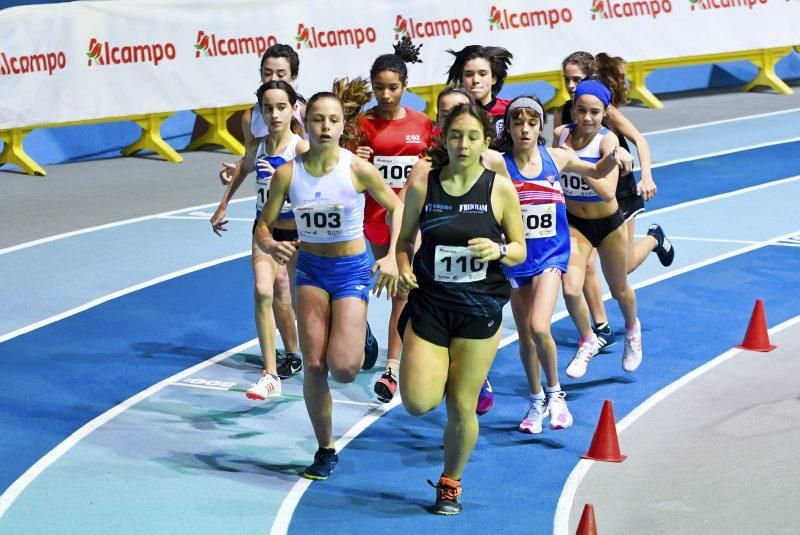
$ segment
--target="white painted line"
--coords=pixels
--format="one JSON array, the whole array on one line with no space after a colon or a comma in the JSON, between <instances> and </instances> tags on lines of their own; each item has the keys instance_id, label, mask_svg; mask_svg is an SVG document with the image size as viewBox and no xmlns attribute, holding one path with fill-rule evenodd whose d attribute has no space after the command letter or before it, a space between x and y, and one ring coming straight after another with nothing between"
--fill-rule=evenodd
<instances>
[{"instance_id":1,"label":"white painted line","mask_svg":"<svg viewBox=\"0 0 800 535\"><path fill-rule=\"evenodd\" d=\"M795 176L766 183L748 187L733 191L691 201L650 211L647 211L637 216L637 219L642 219L650 217L654 215L665 213L689 207L737 196L759 190L779 186L800 180L800 175Z\"/></svg>"},{"instance_id":2,"label":"white painted line","mask_svg":"<svg viewBox=\"0 0 800 535\"><path fill-rule=\"evenodd\" d=\"M732 348L683 376L652 395L623 418L616 424L617 432L621 433L647 412L670 395L692 381L743 351L738 348ZM566 481L558 502L554 518L553 531L554 535L567 535L569 527L569 518L575 495L580 484L590 469L596 461L581 459L573 470ZM773 335L800 323L799 315L768 330L769 335Z\"/></svg>"},{"instance_id":3,"label":"white painted line","mask_svg":"<svg viewBox=\"0 0 800 535\"><path fill-rule=\"evenodd\" d=\"M156 214L134 218L116 222L82 229L52 236L8 247L0 250L0 255L43 244L87 233L154 219L196 209L214 207L218 206L218 202L215 202ZM230 203L237 203L255 200L255 196L249 197L231 200Z\"/></svg>"},{"instance_id":4,"label":"white painted line","mask_svg":"<svg viewBox=\"0 0 800 535\"><path fill-rule=\"evenodd\" d=\"M37 329L74 315L111 300L183 275L247 256L251 254L250 250L196 265L161 276L115 292L105 295L61 313L49 317L45 319L0 336L0 343L4 342Z\"/></svg>"},{"instance_id":5,"label":"white painted line","mask_svg":"<svg viewBox=\"0 0 800 535\"><path fill-rule=\"evenodd\" d=\"M186 383L187 382L176 382L167 386L171 386L184 387L217 391L232 392L240 396L243 392L239 390L233 390L229 387L214 386L210 385ZM363 402L333 398L332 401L335 404L374 408L382 406L374 402ZM279 402L283 399L300 400L304 400L302 393L292 393L282 392L281 396L274 398L269 398L275 402Z\"/></svg>"},{"instance_id":6,"label":"white painted line","mask_svg":"<svg viewBox=\"0 0 800 535\"><path fill-rule=\"evenodd\" d=\"M771 112L751 115L713 121L684 126L665 129L642 133L646 136L652 136L666 133L689 130L703 127L736 122L759 118L768 117L791 113L800 111L800 108L793 108L790 109Z\"/></svg>"},{"instance_id":7,"label":"white painted line","mask_svg":"<svg viewBox=\"0 0 800 535\"><path fill-rule=\"evenodd\" d=\"M40 459L12 484L0 497L0 520L8 509L29 484L47 468L61 457L85 437L126 410L154 394L174 382L178 381L211 365L226 359L257 344L259 340L253 339L161 381L119 404L84 425L59 444Z\"/></svg>"},{"instance_id":8,"label":"white painted line","mask_svg":"<svg viewBox=\"0 0 800 535\"><path fill-rule=\"evenodd\" d=\"M189 215L189 216L170 215L168 216L159 216L158 219L181 220L185 220L204 221L208 223L208 218L202 217L193 216ZM226 220L229 221L242 221L246 222L253 223L254 218L245 218L227 217Z\"/></svg>"},{"instance_id":9,"label":"white painted line","mask_svg":"<svg viewBox=\"0 0 800 535\"><path fill-rule=\"evenodd\" d=\"M749 240L716 239L714 238L692 237L677 236L669 235L668 237L670 241L694 241L703 242L720 243L743 244L756 244L761 242Z\"/></svg>"},{"instance_id":10,"label":"white painted line","mask_svg":"<svg viewBox=\"0 0 800 535\"><path fill-rule=\"evenodd\" d=\"M277 513L269 535L285 535L288 530L294 511L303 495L313 481L298 476L297 480L285 497ZM373 409L364 417L353 425L335 444L336 451L340 452L356 437L379 418L401 404L399 392L389 404L380 406Z\"/></svg>"},{"instance_id":11,"label":"white painted line","mask_svg":"<svg viewBox=\"0 0 800 535\"><path fill-rule=\"evenodd\" d=\"M693 161L746 151L776 145L800 141L800 137L793 137L784 139L766 142L752 145L744 146L687 157L657 163L650 165L652 169Z\"/></svg>"}]
</instances>

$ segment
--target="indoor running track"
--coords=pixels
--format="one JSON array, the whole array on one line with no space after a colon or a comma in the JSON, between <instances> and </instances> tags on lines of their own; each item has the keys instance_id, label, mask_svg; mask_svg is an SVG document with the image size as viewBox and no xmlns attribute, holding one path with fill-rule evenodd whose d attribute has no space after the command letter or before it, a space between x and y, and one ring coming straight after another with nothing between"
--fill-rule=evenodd
<instances>
[{"instance_id":1,"label":"indoor running track","mask_svg":"<svg viewBox=\"0 0 800 535\"><path fill-rule=\"evenodd\" d=\"M201 207L0 251L0 333L2 436L0 532L120 533L241 530L339 533L408 529L457 532L552 531L554 512L566 478L588 446L603 399L613 399L618 421L658 390L740 342L755 297L764 297L773 326L800 314L800 250L792 239L800 233L794 200L800 196L800 141L789 133L800 112L649 135L654 153L664 156L653 173L661 191L640 221L639 232L658 220L674 240L678 257L666 271L652 257L633 275L644 331L645 362L636 374L624 374L619 365L620 348L593 361L588 374L580 381L562 380L576 421L572 429L529 436L515 431L525 405L526 388L509 313L504 322L504 343L490 375L496 392L496 408L481 419L481 436L464 477L464 514L455 518L437 518L426 511L434 494L424 481L439 477L443 410L419 419L372 403L372 373L363 373L354 384L335 387L334 424L344 450L333 478L312 485L296 476L316 449L302 400L300 377L284 382L284 400L262 404L249 403L240 391L260 374L252 322L251 276L247 254L252 201L231 205L231 231L220 241L207 230L211 207ZM574 349L575 333L560 304L554 327L562 370ZM385 325L388 308L383 300L373 300L369 311L373 326ZM622 325L614 302L607 307L614 326ZM705 153L698 152L698 138L714 140Z\"/></svg>"}]
</instances>

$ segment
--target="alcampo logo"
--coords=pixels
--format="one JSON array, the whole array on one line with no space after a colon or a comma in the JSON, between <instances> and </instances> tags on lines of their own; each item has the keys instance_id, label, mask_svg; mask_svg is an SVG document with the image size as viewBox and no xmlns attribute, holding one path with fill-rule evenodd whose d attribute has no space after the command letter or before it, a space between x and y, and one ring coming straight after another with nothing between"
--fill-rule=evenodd
<instances>
[{"instance_id":1,"label":"alcampo logo","mask_svg":"<svg viewBox=\"0 0 800 535\"><path fill-rule=\"evenodd\" d=\"M230 37L218 37L215 33L207 34L202 30L198 30L197 40L194 45L195 51L195 58L201 57L201 55L209 57L243 55L249 54L261 56L269 46L277 44L278 40L274 35L264 36Z\"/></svg>"},{"instance_id":2,"label":"alcampo logo","mask_svg":"<svg viewBox=\"0 0 800 535\"><path fill-rule=\"evenodd\" d=\"M370 26L363 28L359 27L342 29L319 30L313 26L307 27L303 23L299 23L295 38L297 48L299 49L304 46L308 48L322 48L348 46L354 46L359 49L364 43L374 43L377 38L376 30Z\"/></svg>"},{"instance_id":3,"label":"alcampo logo","mask_svg":"<svg viewBox=\"0 0 800 535\"><path fill-rule=\"evenodd\" d=\"M156 66L163 61L173 61L176 56L176 49L173 43L161 43L114 46L107 41L102 42L93 37L89 41L87 56L87 65L91 67L92 65L101 66L137 63L152 63Z\"/></svg>"},{"instance_id":4,"label":"alcampo logo","mask_svg":"<svg viewBox=\"0 0 800 535\"><path fill-rule=\"evenodd\" d=\"M547 26L552 29L557 25L561 23L570 23L573 19L573 14L570 8L566 7L528 11L511 11L505 8L499 8L491 5L489 21L491 31L498 30L510 30L515 29Z\"/></svg>"},{"instance_id":5,"label":"alcampo logo","mask_svg":"<svg viewBox=\"0 0 800 535\"><path fill-rule=\"evenodd\" d=\"M671 0L651 0L629 1L597 0L592 0L592 6L590 10L593 21L597 18L605 19L624 18L644 16L649 16L655 19L660 15L672 12Z\"/></svg>"},{"instance_id":6,"label":"alcampo logo","mask_svg":"<svg viewBox=\"0 0 800 535\"><path fill-rule=\"evenodd\" d=\"M12 55L8 55L4 52L0 52L0 75L24 74L36 72L47 72L51 77L54 71L65 69L67 64L66 54L62 51L53 52L25 54L17 56Z\"/></svg>"},{"instance_id":7,"label":"alcampo logo","mask_svg":"<svg viewBox=\"0 0 800 535\"><path fill-rule=\"evenodd\" d=\"M395 35L395 40L399 40L404 34L413 39L421 39L434 37L449 36L455 39L461 33L471 33L473 29L473 25L470 18L457 18L441 20L437 20L417 21L412 18L405 18L401 15L397 15L395 24L393 28Z\"/></svg>"},{"instance_id":8,"label":"alcampo logo","mask_svg":"<svg viewBox=\"0 0 800 535\"><path fill-rule=\"evenodd\" d=\"M700 10L711 10L735 8L745 8L752 9L757 6L767 4L768 0L689 0L691 11Z\"/></svg>"}]
</instances>

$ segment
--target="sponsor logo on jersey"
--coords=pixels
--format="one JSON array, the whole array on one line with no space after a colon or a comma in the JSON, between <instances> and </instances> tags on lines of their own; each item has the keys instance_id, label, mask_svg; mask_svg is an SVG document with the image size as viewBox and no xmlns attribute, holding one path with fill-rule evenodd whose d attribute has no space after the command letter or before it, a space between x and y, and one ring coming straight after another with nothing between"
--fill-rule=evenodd
<instances>
[{"instance_id":1,"label":"sponsor logo on jersey","mask_svg":"<svg viewBox=\"0 0 800 535\"><path fill-rule=\"evenodd\" d=\"M646 0L624 1L602 0L592 0L592 6L590 10L592 16L592 20L602 19L628 18L632 17L649 16L655 19L660 15L666 14L672 12L672 5L670 0Z\"/></svg>"},{"instance_id":2,"label":"sponsor logo on jersey","mask_svg":"<svg viewBox=\"0 0 800 535\"><path fill-rule=\"evenodd\" d=\"M766 5L769 0L689 0L691 11L700 10L713 10L735 8L743 8L752 9L757 6Z\"/></svg>"},{"instance_id":3,"label":"sponsor logo on jersey","mask_svg":"<svg viewBox=\"0 0 800 535\"><path fill-rule=\"evenodd\" d=\"M0 75L5 76L5 75L24 74L39 72L47 72L51 77L55 71L65 69L67 64L67 60L65 52L61 51L51 51L47 52L38 52L14 56L0 51Z\"/></svg>"},{"instance_id":4,"label":"sponsor logo on jersey","mask_svg":"<svg viewBox=\"0 0 800 535\"><path fill-rule=\"evenodd\" d=\"M170 42L163 43L115 45L107 41L99 41L93 37L89 41L87 56L87 66L103 66L138 63L151 63L156 67L163 61L173 61L176 56L176 49L174 44Z\"/></svg>"},{"instance_id":5,"label":"sponsor logo on jersey","mask_svg":"<svg viewBox=\"0 0 800 535\"><path fill-rule=\"evenodd\" d=\"M425 212L445 212L452 211L453 207L450 205L438 203L427 203L425 206Z\"/></svg>"},{"instance_id":6,"label":"sponsor logo on jersey","mask_svg":"<svg viewBox=\"0 0 800 535\"><path fill-rule=\"evenodd\" d=\"M420 144L422 143L420 135L405 135L405 143L408 144Z\"/></svg>"},{"instance_id":7,"label":"sponsor logo on jersey","mask_svg":"<svg viewBox=\"0 0 800 535\"><path fill-rule=\"evenodd\" d=\"M375 43L377 36L376 30L372 26L338 29L319 29L314 26L306 27L303 23L299 23L295 39L297 48L325 48L349 46L354 46L358 49L365 43Z\"/></svg>"},{"instance_id":8,"label":"sponsor logo on jersey","mask_svg":"<svg viewBox=\"0 0 800 535\"><path fill-rule=\"evenodd\" d=\"M445 37L449 36L455 39L461 33L471 33L473 29L473 25L471 19L466 17L438 20L427 20L421 21L410 18L406 18L401 15L397 15L393 29L396 41L405 35L412 39L422 39L436 37Z\"/></svg>"},{"instance_id":9,"label":"sponsor logo on jersey","mask_svg":"<svg viewBox=\"0 0 800 535\"><path fill-rule=\"evenodd\" d=\"M460 204L458 211L460 213L473 214L488 213L488 204L474 203L467 203L465 204Z\"/></svg>"},{"instance_id":10,"label":"sponsor logo on jersey","mask_svg":"<svg viewBox=\"0 0 800 535\"><path fill-rule=\"evenodd\" d=\"M261 56L268 47L278 43L278 39L274 35L262 36L222 37L212 33L207 35L203 30L199 30L197 34L197 40L194 46L196 59L202 56L212 57L221 56L248 55L246 54Z\"/></svg>"},{"instance_id":11,"label":"sponsor logo on jersey","mask_svg":"<svg viewBox=\"0 0 800 535\"><path fill-rule=\"evenodd\" d=\"M573 14L570 8L566 7L555 7L548 9L544 9L525 11L517 11L491 6L489 18L490 28L491 31L498 30L498 31L519 29L523 28L548 27L551 29L559 24L572 22L573 18Z\"/></svg>"}]
</instances>

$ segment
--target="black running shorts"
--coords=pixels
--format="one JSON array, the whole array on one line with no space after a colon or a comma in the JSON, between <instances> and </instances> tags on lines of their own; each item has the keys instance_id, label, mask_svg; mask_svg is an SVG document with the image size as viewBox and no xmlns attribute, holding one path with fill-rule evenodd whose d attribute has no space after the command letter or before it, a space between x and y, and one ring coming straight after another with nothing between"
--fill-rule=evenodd
<instances>
[{"instance_id":1,"label":"black running shorts","mask_svg":"<svg viewBox=\"0 0 800 535\"><path fill-rule=\"evenodd\" d=\"M628 196L617 197L618 205L624 221L628 221L640 213L645 212L644 201L640 196L636 195Z\"/></svg>"},{"instance_id":2,"label":"black running shorts","mask_svg":"<svg viewBox=\"0 0 800 535\"><path fill-rule=\"evenodd\" d=\"M622 215L619 210L609 216L597 219L585 219L567 212L567 218L570 226L577 230L586 237L595 249L611 233L625 223Z\"/></svg>"},{"instance_id":3,"label":"black running shorts","mask_svg":"<svg viewBox=\"0 0 800 535\"><path fill-rule=\"evenodd\" d=\"M452 338L477 339L488 339L496 334L502 323L502 311L491 317L469 315L433 304L430 299L415 297L413 291L407 303L402 312L398 322L398 331L402 339L409 320L411 320L414 333L424 340L441 347L449 347Z\"/></svg>"}]
</instances>

